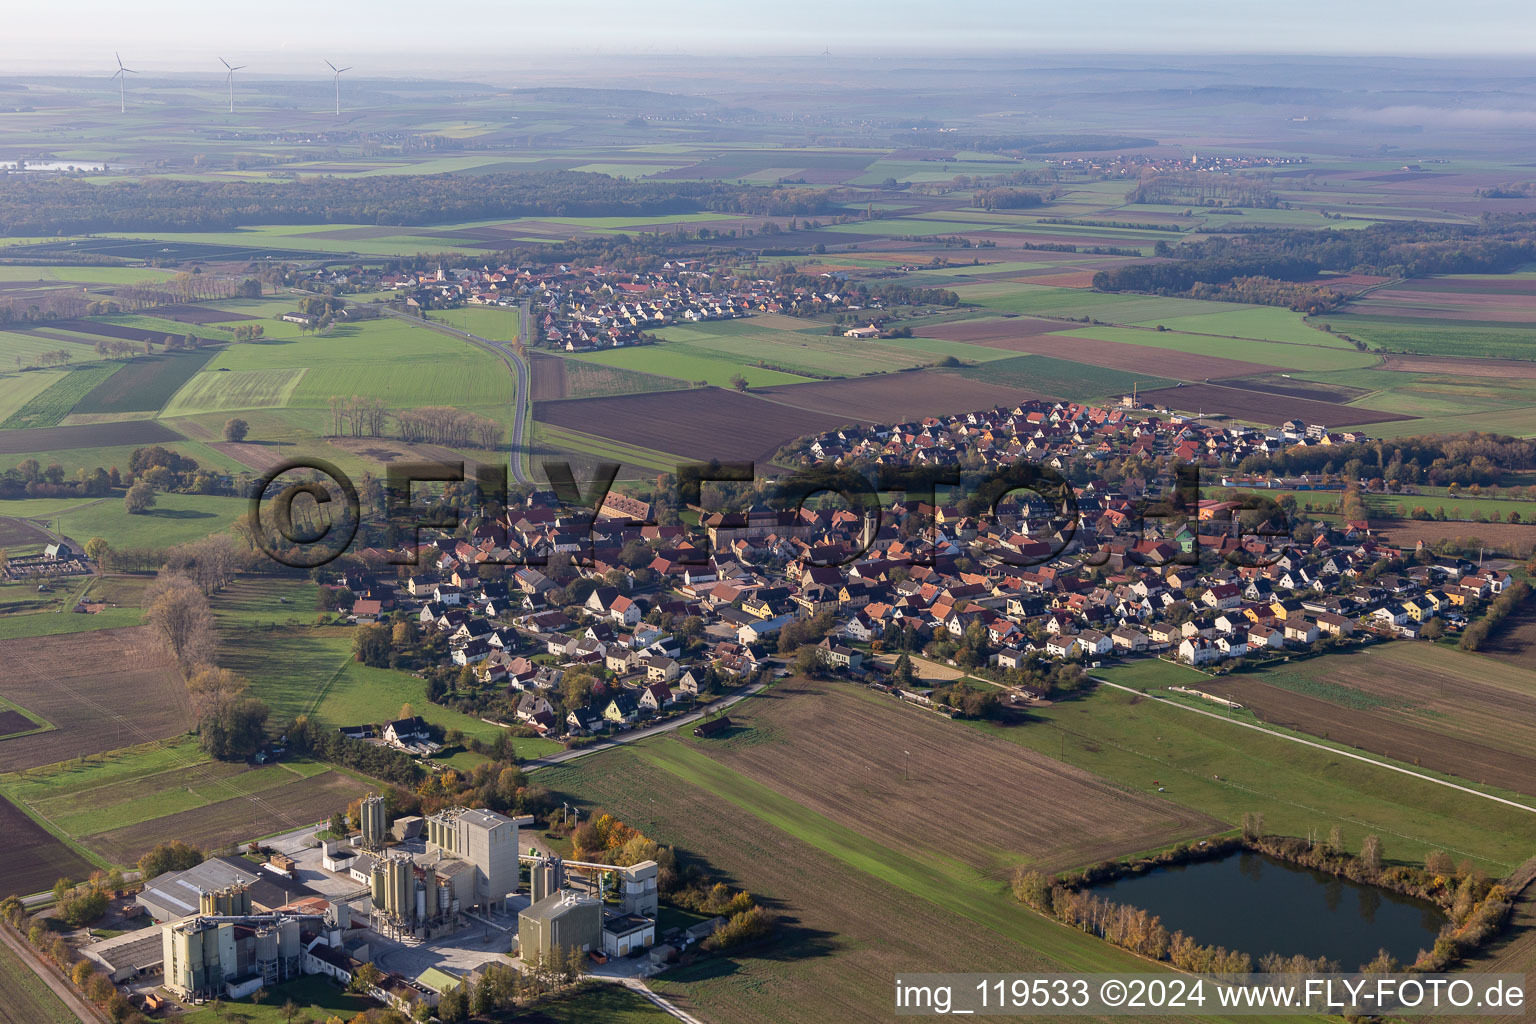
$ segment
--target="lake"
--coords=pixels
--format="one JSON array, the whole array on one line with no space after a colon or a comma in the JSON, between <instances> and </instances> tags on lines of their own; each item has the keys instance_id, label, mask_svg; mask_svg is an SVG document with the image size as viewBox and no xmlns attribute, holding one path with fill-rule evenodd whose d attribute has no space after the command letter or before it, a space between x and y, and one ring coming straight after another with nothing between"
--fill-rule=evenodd
<instances>
[{"instance_id":1,"label":"lake","mask_svg":"<svg viewBox=\"0 0 1536 1024\"><path fill-rule=\"evenodd\" d=\"M1138 907L1158 916L1169 932L1181 930L1200 943L1248 952L1256 959L1271 951L1287 956L1327 957L1348 973L1371 961L1383 947L1405 965L1414 961L1419 950L1430 948L1446 918L1439 908L1427 902L1286 863L1264 855L1245 851L1217 859L1163 868L1092 887L1093 892L1112 901Z\"/></svg>"}]
</instances>

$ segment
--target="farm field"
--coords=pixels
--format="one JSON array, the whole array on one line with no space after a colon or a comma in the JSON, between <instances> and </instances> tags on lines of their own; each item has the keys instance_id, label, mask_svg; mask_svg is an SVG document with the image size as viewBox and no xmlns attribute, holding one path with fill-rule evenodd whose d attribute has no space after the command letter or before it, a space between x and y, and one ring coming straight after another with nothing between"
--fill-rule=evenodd
<instances>
[{"instance_id":1,"label":"farm field","mask_svg":"<svg viewBox=\"0 0 1536 1024\"><path fill-rule=\"evenodd\" d=\"M1536 606L1528 603L1510 615L1478 653L1484 656L1497 658L1510 664L1527 668L1536 664Z\"/></svg>"},{"instance_id":2,"label":"farm field","mask_svg":"<svg viewBox=\"0 0 1536 1024\"><path fill-rule=\"evenodd\" d=\"M17 954L5 945L0 944L0 1024L76 1024L77 1018Z\"/></svg>"},{"instance_id":3,"label":"farm field","mask_svg":"<svg viewBox=\"0 0 1536 1024\"><path fill-rule=\"evenodd\" d=\"M191 725L190 708L180 670L164 640L148 626L138 626L55 636L0 640L0 663L10 667L0 680L0 696L55 725L56 730L0 741L0 771L15 771L130 744L180 735ZM123 693L134 693L134 707L124 707Z\"/></svg>"},{"instance_id":4,"label":"farm field","mask_svg":"<svg viewBox=\"0 0 1536 1024\"><path fill-rule=\"evenodd\" d=\"M1043 355L1023 355L1001 359L954 371L957 375L982 382L1036 392L1072 401L1093 401L1131 392L1136 384L1146 390L1172 386L1174 381L1160 377L1141 375Z\"/></svg>"},{"instance_id":5,"label":"farm field","mask_svg":"<svg viewBox=\"0 0 1536 1024\"><path fill-rule=\"evenodd\" d=\"M282 397L283 405L325 410L331 395L379 397L397 407L436 405L484 405L510 402L514 384L496 355L446 335L393 320L338 325L322 336L233 345L224 349L168 403L166 415L177 415L194 399L205 402L219 394L218 382L209 382L208 375L233 376L222 371L301 371L302 377ZM233 391L251 390L266 397L274 387L289 387L285 378L273 377L260 386L236 383Z\"/></svg>"},{"instance_id":6,"label":"farm field","mask_svg":"<svg viewBox=\"0 0 1536 1024\"><path fill-rule=\"evenodd\" d=\"M1224 823L1149 796L1124 792L1081 771L879 695L844 684L791 680L772 688L733 711L731 737L696 744L700 751L784 796L908 856L942 861L950 872L972 871L1004 880L1020 865L1058 871L1224 831ZM967 807L967 827L938 846L924 824L939 821L955 806ZM922 767L913 774L908 758Z\"/></svg>"},{"instance_id":7,"label":"farm field","mask_svg":"<svg viewBox=\"0 0 1536 1024\"><path fill-rule=\"evenodd\" d=\"M977 338L976 344L1011 352L1040 355L1074 361L1089 367L1145 375L1155 380L1162 377L1191 381L1267 373L1274 367L1235 358L1200 355L1114 340L1085 337L1078 333L1060 333L1061 323L1021 320L967 321L929 328L929 332L949 336L969 335Z\"/></svg>"},{"instance_id":8,"label":"farm field","mask_svg":"<svg viewBox=\"0 0 1536 1024\"><path fill-rule=\"evenodd\" d=\"M1451 540L1470 550L1484 546L1489 554L1497 553L1521 559L1527 558L1536 548L1536 525L1528 523L1516 524L1501 524L1451 521L1391 520L1373 525L1373 535L1397 546L1412 548L1422 539L1427 545L1442 540Z\"/></svg>"},{"instance_id":9,"label":"farm field","mask_svg":"<svg viewBox=\"0 0 1536 1024\"><path fill-rule=\"evenodd\" d=\"M36 394L0 424L0 430L55 427L82 401L96 388L124 367L122 364L106 363L83 366L71 370L64 376L55 380L47 389Z\"/></svg>"},{"instance_id":10,"label":"farm field","mask_svg":"<svg viewBox=\"0 0 1536 1024\"><path fill-rule=\"evenodd\" d=\"M65 843L4 797L0 797L0 828L4 829L7 847L6 858L7 877L0 889L0 896L12 894L28 895L49 890L59 877L85 878L97 867L95 863ZM5 1011L0 1008L0 1020ZM4 979L0 979L2 992Z\"/></svg>"},{"instance_id":11,"label":"farm field","mask_svg":"<svg viewBox=\"0 0 1536 1024\"><path fill-rule=\"evenodd\" d=\"M72 407L71 415L96 415L135 412L156 413L215 353L213 349L165 352L149 357L135 358L94 388Z\"/></svg>"},{"instance_id":12,"label":"farm field","mask_svg":"<svg viewBox=\"0 0 1536 1024\"><path fill-rule=\"evenodd\" d=\"M199 807L94 834L85 841L90 849L112 863L130 864L169 835L204 849L226 849L254 837L313 824L375 788L346 773L328 770L304 779L296 775L293 781L248 795L234 795Z\"/></svg>"},{"instance_id":13,"label":"farm field","mask_svg":"<svg viewBox=\"0 0 1536 1024\"><path fill-rule=\"evenodd\" d=\"M1351 369L1375 366L1382 358L1377 354L1319 344L1259 341L1157 330L1145 327L1084 325L1080 327L1065 328L1058 334L1065 338L1081 338L1138 345L1201 357L1255 362L1286 370L1319 371Z\"/></svg>"},{"instance_id":14,"label":"farm field","mask_svg":"<svg viewBox=\"0 0 1536 1024\"><path fill-rule=\"evenodd\" d=\"M1536 815L1512 814L1510 808L1428 782L1199 715L1141 695L1102 687L1082 697L1031 711L1034 721L1022 726L967 724L1067 762L1138 794L1159 791L1161 797L1237 826L1246 812L1263 813L1268 832L1303 836L1339 823L1353 849L1368 831L1382 836L1388 860L1419 864L1427 852L1442 848L1471 859L1500 877L1525 859L1536 844ZM1148 662L1129 677L1122 668L1095 673L1129 686L1166 686L1171 682L1203 688L1212 678L1188 668Z\"/></svg>"},{"instance_id":15,"label":"farm field","mask_svg":"<svg viewBox=\"0 0 1536 1024\"><path fill-rule=\"evenodd\" d=\"M276 615L270 624L260 624L227 613L221 594L212 601L220 637L219 664L250 680L252 694L269 704L272 725L288 722L300 714L311 713L329 683L341 674L351 660L351 627L279 625ZM295 609L300 622L313 621L313 603ZM399 704L383 710L393 715Z\"/></svg>"},{"instance_id":16,"label":"farm field","mask_svg":"<svg viewBox=\"0 0 1536 1024\"><path fill-rule=\"evenodd\" d=\"M142 616L139 597L143 589L119 586L114 578L74 577L52 585L47 593L41 593L29 582L0 584L0 639L17 639L139 625ZM73 608L82 600L107 602L108 606L93 614L74 613ZM4 531L0 529L0 542L4 542Z\"/></svg>"},{"instance_id":17,"label":"farm field","mask_svg":"<svg viewBox=\"0 0 1536 1024\"><path fill-rule=\"evenodd\" d=\"M1388 318L1366 314L1334 313L1327 317L1335 331L1363 340L1371 348L1385 352L1413 355L1516 360L1536 359L1536 329L1516 323L1491 324L1405 317Z\"/></svg>"},{"instance_id":18,"label":"farm field","mask_svg":"<svg viewBox=\"0 0 1536 1024\"><path fill-rule=\"evenodd\" d=\"M190 737L176 742L146 743L106 753L0 776L0 793L73 843L114 863L131 864L137 856L120 845L121 837L151 827L158 820L243 798L252 807L245 828L259 827L259 810L271 799L277 807L290 798L284 789L333 773L325 765L302 761L251 768L242 763L215 762Z\"/></svg>"},{"instance_id":19,"label":"farm field","mask_svg":"<svg viewBox=\"0 0 1536 1024\"><path fill-rule=\"evenodd\" d=\"M746 889L779 916L783 932L770 957L737 957L676 969L650 983L656 991L702 1017L765 1024L791 1019L809 1024L888 1020L891 977L917 962L932 970L1127 969L1133 960L1113 948L1030 913L1010 898L1004 885L975 877L954 880L928 861L917 861L867 838L715 762L694 745L667 738L613 750L539 772L538 781L564 796L576 796L589 811L600 808L706 862L712 873Z\"/></svg>"},{"instance_id":20,"label":"farm field","mask_svg":"<svg viewBox=\"0 0 1536 1024\"><path fill-rule=\"evenodd\" d=\"M767 461L784 441L803 434L832 429L847 419L782 405L753 396L717 388L689 390L685 402L666 392L608 398L534 403L534 420L631 444L643 441L647 447L692 459L750 460Z\"/></svg>"},{"instance_id":21,"label":"farm field","mask_svg":"<svg viewBox=\"0 0 1536 1024\"><path fill-rule=\"evenodd\" d=\"M0 422L6 422L35 397L48 389L64 373L38 370L0 375Z\"/></svg>"},{"instance_id":22,"label":"farm field","mask_svg":"<svg viewBox=\"0 0 1536 1024\"><path fill-rule=\"evenodd\" d=\"M537 382L534 387L534 399L604 397L653 391L665 391L688 387L688 382L676 378L578 359L561 359L557 357L553 361L559 385L546 384L547 395L541 393ZM536 365L548 366L550 361L542 359L536 361Z\"/></svg>"},{"instance_id":23,"label":"farm field","mask_svg":"<svg viewBox=\"0 0 1536 1024\"><path fill-rule=\"evenodd\" d=\"M1037 395L1031 391L968 378L950 370L917 370L903 373L757 389L753 394L774 403L825 415L827 410L835 410L844 422L895 423L931 415L975 410L996 406L1010 407ZM798 434L783 437L780 444Z\"/></svg>"},{"instance_id":24,"label":"farm field","mask_svg":"<svg viewBox=\"0 0 1536 1024\"><path fill-rule=\"evenodd\" d=\"M78 448L152 444L183 440L183 436L159 423L147 420L124 423L107 423L14 430L0 429L0 455L26 455L41 451L45 452Z\"/></svg>"},{"instance_id":25,"label":"farm field","mask_svg":"<svg viewBox=\"0 0 1536 1024\"><path fill-rule=\"evenodd\" d=\"M1276 392L1206 383L1141 392L1143 400L1182 411L1211 414L1218 413L1241 420L1276 425L1292 418L1323 424L1332 428L1397 420L1412 421L1409 415L1377 411L1361 407L1303 399Z\"/></svg>"},{"instance_id":26,"label":"farm field","mask_svg":"<svg viewBox=\"0 0 1536 1024\"><path fill-rule=\"evenodd\" d=\"M1401 642L1378 645L1362 650L1300 660L1254 672L1240 672L1209 681L1200 688L1240 701L1265 722L1292 728L1397 760L1530 795L1536 791L1536 671L1427 644Z\"/></svg>"},{"instance_id":27,"label":"farm field","mask_svg":"<svg viewBox=\"0 0 1536 1024\"><path fill-rule=\"evenodd\" d=\"M536 421L533 433L534 448L530 453L531 458L574 456L573 461L614 461L621 464L621 475L632 476L638 473L652 474L676 471L678 457L605 438Z\"/></svg>"},{"instance_id":28,"label":"farm field","mask_svg":"<svg viewBox=\"0 0 1536 1024\"><path fill-rule=\"evenodd\" d=\"M287 405L299 383L307 371L303 368L257 370L218 370L199 373L189 379L164 405L162 416L173 417L209 412L281 407Z\"/></svg>"},{"instance_id":29,"label":"farm field","mask_svg":"<svg viewBox=\"0 0 1536 1024\"><path fill-rule=\"evenodd\" d=\"M646 374L665 376L692 382L703 381L715 387L727 387L738 374L746 378L750 386L765 386L810 379L806 376L757 366L712 350L668 342L658 344L569 356L572 363L588 363Z\"/></svg>"}]
</instances>

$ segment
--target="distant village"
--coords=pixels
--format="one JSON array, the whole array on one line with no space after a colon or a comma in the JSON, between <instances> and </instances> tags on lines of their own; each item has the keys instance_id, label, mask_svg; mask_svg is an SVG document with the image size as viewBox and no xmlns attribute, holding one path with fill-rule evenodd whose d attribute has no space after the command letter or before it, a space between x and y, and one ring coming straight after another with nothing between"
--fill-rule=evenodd
<instances>
[{"instance_id":1,"label":"distant village","mask_svg":"<svg viewBox=\"0 0 1536 1024\"><path fill-rule=\"evenodd\" d=\"M515 308L527 301L534 315L539 334L534 343L575 353L647 343L646 332L673 325L717 321L774 313L803 317L827 313L879 318L886 306L881 297L847 289L840 275L827 275L825 289L807 287L781 288L769 279L743 280L699 260L672 259L649 271L623 271L601 265L579 266L573 264L461 267L381 274L373 270L336 268L312 273L311 284L395 291L407 309L430 309L463 305Z\"/></svg>"}]
</instances>

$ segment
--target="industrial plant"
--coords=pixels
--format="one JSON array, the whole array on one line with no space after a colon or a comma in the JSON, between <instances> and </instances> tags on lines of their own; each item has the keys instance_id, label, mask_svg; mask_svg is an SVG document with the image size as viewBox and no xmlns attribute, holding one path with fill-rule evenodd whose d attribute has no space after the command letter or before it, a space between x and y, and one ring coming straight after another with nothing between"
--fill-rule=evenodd
<instances>
[{"instance_id":1,"label":"industrial plant","mask_svg":"<svg viewBox=\"0 0 1536 1024\"><path fill-rule=\"evenodd\" d=\"M519 847L519 829L533 819L513 818L485 809L453 808L425 818L402 818L391 824L383 797L362 800L355 836L318 841L318 848L292 857L274 853L265 865L235 857L215 858L186 871L166 873L148 881L139 902L159 920L158 942L109 940L88 954L117 978L163 969L166 989L182 999L240 998L306 974L324 973L346 983L366 961L397 970L406 962L430 967L381 972L380 998L394 1002L437 1001L432 984L456 976L434 965L471 946L459 936L472 935L480 961L530 964L571 949L601 957L628 957L655 946L659 871L655 860L624 867L568 860Z\"/></svg>"}]
</instances>

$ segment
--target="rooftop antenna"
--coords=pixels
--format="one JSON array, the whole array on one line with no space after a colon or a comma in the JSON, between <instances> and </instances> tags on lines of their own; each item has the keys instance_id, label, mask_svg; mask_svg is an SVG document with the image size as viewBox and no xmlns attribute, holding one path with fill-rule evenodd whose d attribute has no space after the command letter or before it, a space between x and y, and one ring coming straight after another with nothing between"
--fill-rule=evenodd
<instances>
[{"instance_id":1,"label":"rooftop antenna","mask_svg":"<svg viewBox=\"0 0 1536 1024\"><path fill-rule=\"evenodd\" d=\"M334 73L333 77L335 85L336 106L335 108L336 116L339 117L340 110L339 105L339 77L342 73L352 69L349 67L338 68L327 59L325 62L331 68Z\"/></svg>"},{"instance_id":2,"label":"rooftop antenna","mask_svg":"<svg viewBox=\"0 0 1536 1024\"><path fill-rule=\"evenodd\" d=\"M232 81L234 72L245 68L247 66L231 66L223 58L219 58L221 63L225 66L228 72L226 78L229 98L228 103L228 110L230 114L234 112L233 100Z\"/></svg>"},{"instance_id":3,"label":"rooftop antenna","mask_svg":"<svg viewBox=\"0 0 1536 1024\"><path fill-rule=\"evenodd\" d=\"M114 55L117 61L118 69L111 77L119 79L120 88L120 113L126 113L125 87L126 74L138 74L135 70L126 68L121 61L120 54L115 52Z\"/></svg>"}]
</instances>

